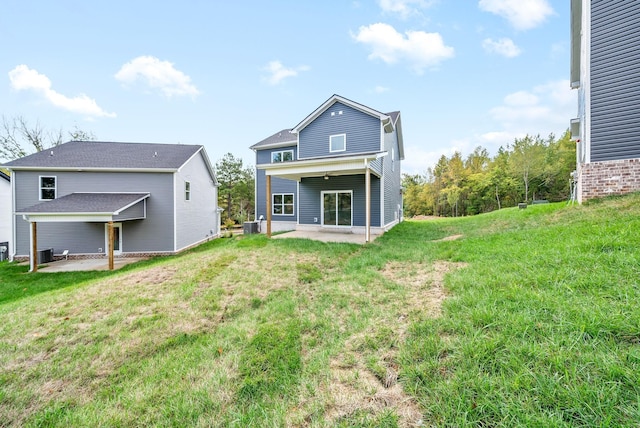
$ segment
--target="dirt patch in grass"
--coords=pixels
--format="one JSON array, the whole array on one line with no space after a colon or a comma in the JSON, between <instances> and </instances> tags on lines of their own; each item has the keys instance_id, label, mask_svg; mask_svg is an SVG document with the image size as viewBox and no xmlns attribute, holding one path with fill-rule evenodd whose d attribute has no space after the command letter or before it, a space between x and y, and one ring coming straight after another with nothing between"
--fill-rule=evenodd
<instances>
[{"instance_id":1,"label":"dirt patch in grass","mask_svg":"<svg viewBox=\"0 0 640 428\"><path fill-rule=\"evenodd\" d=\"M456 235L451 235L440 239L431 241L432 242L444 242L457 240L463 237L463 235L459 234L454 234Z\"/></svg>"},{"instance_id":2,"label":"dirt patch in grass","mask_svg":"<svg viewBox=\"0 0 640 428\"><path fill-rule=\"evenodd\" d=\"M392 410L398 418L398 426L403 427L413 427L422 425L422 413L416 401L404 392L401 381L398 381L398 366L396 362L398 347L405 339L408 326L417 319L425 316L435 318L441 316L443 302L447 296L444 286L444 278L447 273L465 266L466 264L438 261L432 264L418 264L407 262L390 262L379 272L384 278L404 288L403 300L390 304L386 317L372 323L371 327L348 339L345 344L345 351L330 362L330 379L327 389L330 404L325 413L327 419L334 422L346 417L364 412L376 417L386 410Z\"/></svg>"}]
</instances>

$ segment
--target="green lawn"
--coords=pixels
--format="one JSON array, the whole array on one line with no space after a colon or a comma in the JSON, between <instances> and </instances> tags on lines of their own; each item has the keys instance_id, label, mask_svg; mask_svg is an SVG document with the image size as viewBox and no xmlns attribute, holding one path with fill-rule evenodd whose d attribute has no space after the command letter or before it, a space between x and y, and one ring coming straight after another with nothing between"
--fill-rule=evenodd
<instances>
[{"instance_id":1,"label":"green lawn","mask_svg":"<svg viewBox=\"0 0 640 428\"><path fill-rule=\"evenodd\" d=\"M640 194L576 206L561 204L538 205L466 218L405 222L367 246L247 236L213 241L183 255L146 261L115 272L28 274L25 266L0 263L0 426L302 426L377 427L414 426L547 427L640 426Z\"/></svg>"}]
</instances>

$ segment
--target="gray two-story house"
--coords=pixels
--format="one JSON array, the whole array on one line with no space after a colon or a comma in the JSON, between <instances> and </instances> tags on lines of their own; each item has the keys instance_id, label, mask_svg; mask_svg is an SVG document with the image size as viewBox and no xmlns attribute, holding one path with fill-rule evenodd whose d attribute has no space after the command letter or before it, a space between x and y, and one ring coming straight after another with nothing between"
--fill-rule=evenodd
<instances>
[{"instance_id":1,"label":"gray two-story house","mask_svg":"<svg viewBox=\"0 0 640 428\"><path fill-rule=\"evenodd\" d=\"M579 202L598 197L640 191L640 71L640 1L584 0L571 0L571 32L572 40L571 71L571 86L579 91L578 117L571 121L572 136L577 142L577 190L576 198Z\"/></svg>"},{"instance_id":2,"label":"gray two-story house","mask_svg":"<svg viewBox=\"0 0 640 428\"><path fill-rule=\"evenodd\" d=\"M12 212L13 232L12 259L33 259L36 250L51 248L58 254L65 251L72 258L87 258L108 256L137 256L174 254L219 235L219 214L217 210L217 182L213 168L202 145L124 143L83 141L72 141L4 164L11 172L13 185Z\"/></svg>"},{"instance_id":3,"label":"gray two-story house","mask_svg":"<svg viewBox=\"0 0 640 428\"><path fill-rule=\"evenodd\" d=\"M363 234L365 242L369 242L372 234L381 234L402 220L401 162L404 158L404 150L400 112L383 113L338 95L334 95L292 128L283 129L250 147L256 154L256 216L263 232L295 230L327 231Z\"/></svg>"}]
</instances>

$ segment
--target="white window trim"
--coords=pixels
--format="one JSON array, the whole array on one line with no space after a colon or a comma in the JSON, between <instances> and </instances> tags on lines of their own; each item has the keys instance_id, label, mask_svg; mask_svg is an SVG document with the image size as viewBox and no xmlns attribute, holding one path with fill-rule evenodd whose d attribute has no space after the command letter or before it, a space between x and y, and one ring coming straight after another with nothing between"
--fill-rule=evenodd
<instances>
[{"instance_id":1,"label":"white window trim","mask_svg":"<svg viewBox=\"0 0 640 428\"><path fill-rule=\"evenodd\" d=\"M288 149L290 150L275 151L271 153L271 163L276 163L289 162L295 160L294 155L294 150L292 149ZM291 153L291 160L284 160L284 153L288 153L286 152ZM281 159L283 160L277 161L274 160L274 155L279 154L277 153L281 154Z\"/></svg>"},{"instance_id":2,"label":"white window trim","mask_svg":"<svg viewBox=\"0 0 640 428\"><path fill-rule=\"evenodd\" d=\"M292 217L295 216L295 197L294 193L272 193L271 197L272 199L271 210L272 208L272 215L281 216L288 216ZM282 196L282 203L277 205L282 206L282 213L276 213L274 212L276 204L275 205L274 198L276 196ZM292 214L286 214L284 209L285 205L292 205ZM293 201L292 204L284 204L284 197L290 195Z\"/></svg>"},{"instance_id":3,"label":"white window trim","mask_svg":"<svg viewBox=\"0 0 640 428\"><path fill-rule=\"evenodd\" d=\"M185 181L185 201L190 201L191 199L191 182L189 181Z\"/></svg>"},{"instance_id":4,"label":"white window trim","mask_svg":"<svg viewBox=\"0 0 640 428\"><path fill-rule=\"evenodd\" d=\"M338 152L342 152L346 151L346 134L344 133L342 134L338 134L330 135L329 138L329 148L330 153ZM337 150L333 150L333 146L332 141L333 137L343 137L344 147L341 149Z\"/></svg>"},{"instance_id":5,"label":"white window trim","mask_svg":"<svg viewBox=\"0 0 640 428\"><path fill-rule=\"evenodd\" d=\"M45 201L52 200L57 198L57 176L39 176L38 183L38 191L39 201ZM54 180L54 188L53 186L54 194L54 198L52 199L43 199L42 197L42 193L43 189L51 189L49 188L44 188L42 185L42 179L45 178L53 178Z\"/></svg>"},{"instance_id":6,"label":"white window trim","mask_svg":"<svg viewBox=\"0 0 640 428\"><path fill-rule=\"evenodd\" d=\"M353 190L328 190L326 191L321 191L320 201L321 213L321 227L328 228L353 228L353 211L354 213L353 204ZM351 200L351 212L350 225L325 225L324 218L324 211L325 213L324 204L324 194L338 194L340 193L346 193L350 194Z\"/></svg>"}]
</instances>

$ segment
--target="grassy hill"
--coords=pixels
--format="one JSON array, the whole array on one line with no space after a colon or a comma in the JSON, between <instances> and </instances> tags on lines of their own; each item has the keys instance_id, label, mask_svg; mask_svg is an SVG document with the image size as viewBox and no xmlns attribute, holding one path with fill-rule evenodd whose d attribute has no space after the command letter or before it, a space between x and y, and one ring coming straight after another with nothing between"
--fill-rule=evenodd
<instances>
[{"instance_id":1,"label":"grassy hill","mask_svg":"<svg viewBox=\"0 0 640 428\"><path fill-rule=\"evenodd\" d=\"M151 260L114 272L26 274L26 267L0 264L0 426L371 426L567 426L639 426L640 413L640 194L576 206L563 204L535 205L524 210L508 209L476 217L403 223L368 246L320 243L303 240L268 240L261 235L215 240L181 256Z\"/></svg>"}]
</instances>

